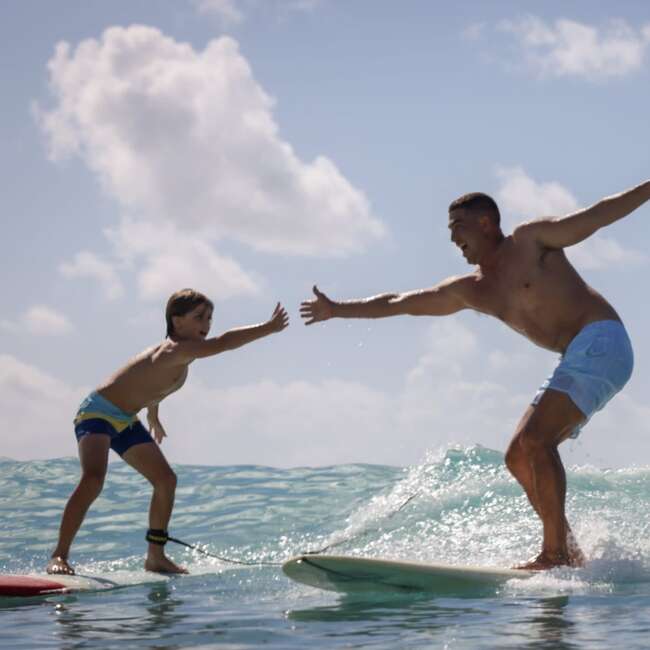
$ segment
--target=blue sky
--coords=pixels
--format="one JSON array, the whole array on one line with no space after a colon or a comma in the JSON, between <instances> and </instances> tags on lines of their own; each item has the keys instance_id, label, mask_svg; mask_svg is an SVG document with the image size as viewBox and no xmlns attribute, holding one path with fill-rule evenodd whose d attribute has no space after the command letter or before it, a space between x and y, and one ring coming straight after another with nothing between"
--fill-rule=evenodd
<instances>
[{"instance_id":1,"label":"blue sky","mask_svg":"<svg viewBox=\"0 0 650 650\"><path fill-rule=\"evenodd\" d=\"M292 318L290 329L240 350L193 364L188 384L160 407L169 436L163 447L172 462L219 464L318 465L349 462L417 463L447 444L479 444L504 450L518 418L557 359L496 322L469 312L443 319L397 318L381 321L335 321L305 329L297 311L314 283L336 299L424 287L469 269L448 239L446 206L461 193L478 190L492 194L501 206L506 229L527 218L564 214L649 178L650 10L644 2L590 3L469 3L314 0L189 0L103 3L7 1L0 26L3 86L0 163L5 183L0 196L3 312L0 316L0 410L5 430L0 455L23 459L75 455L71 421L80 398L129 358L163 336L165 299L175 289L188 285L207 292L216 302L213 332L266 319L280 299ZM650 318L646 295L650 209L648 205L568 253L582 275L614 304L630 330L636 353L636 373L627 388L562 452L569 462L602 466L644 465L649 457L650 346L644 337Z\"/></svg>"}]
</instances>

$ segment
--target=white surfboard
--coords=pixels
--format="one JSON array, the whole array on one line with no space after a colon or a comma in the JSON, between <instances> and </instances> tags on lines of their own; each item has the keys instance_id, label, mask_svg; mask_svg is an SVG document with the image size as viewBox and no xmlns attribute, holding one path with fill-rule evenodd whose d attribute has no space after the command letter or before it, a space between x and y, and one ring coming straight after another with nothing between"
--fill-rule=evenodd
<instances>
[{"instance_id":1,"label":"white surfboard","mask_svg":"<svg viewBox=\"0 0 650 650\"><path fill-rule=\"evenodd\" d=\"M494 591L509 580L530 578L535 573L523 570L421 563L346 556L308 554L296 557L284 563L283 570L288 577L297 582L322 589L348 593L361 591L412 590L431 592L442 595L469 595Z\"/></svg>"}]
</instances>

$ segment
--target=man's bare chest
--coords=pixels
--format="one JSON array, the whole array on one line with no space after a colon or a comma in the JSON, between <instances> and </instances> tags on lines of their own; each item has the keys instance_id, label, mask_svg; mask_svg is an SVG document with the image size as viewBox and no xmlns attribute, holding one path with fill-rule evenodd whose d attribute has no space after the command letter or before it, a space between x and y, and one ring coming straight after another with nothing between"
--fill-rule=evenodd
<instances>
[{"instance_id":1,"label":"man's bare chest","mask_svg":"<svg viewBox=\"0 0 650 650\"><path fill-rule=\"evenodd\" d=\"M471 299L472 307L479 311L493 315L505 321L517 320L518 315L537 311L546 298L547 284L545 276L549 271L536 260L528 260L516 257L506 261L493 271L480 275L473 287Z\"/></svg>"}]
</instances>

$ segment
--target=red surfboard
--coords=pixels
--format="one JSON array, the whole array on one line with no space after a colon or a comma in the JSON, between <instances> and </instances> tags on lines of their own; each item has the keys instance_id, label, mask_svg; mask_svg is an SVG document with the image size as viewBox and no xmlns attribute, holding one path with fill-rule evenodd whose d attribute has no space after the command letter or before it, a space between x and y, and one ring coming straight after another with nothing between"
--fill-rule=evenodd
<instances>
[{"instance_id":1,"label":"red surfboard","mask_svg":"<svg viewBox=\"0 0 650 650\"><path fill-rule=\"evenodd\" d=\"M53 579L21 575L0 575L0 596L15 597L26 597L50 594L59 594L68 592L71 588L64 584Z\"/></svg>"},{"instance_id":2,"label":"red surfboard","mask_svg":"<svg viewBox=\"0 0 650 650\"><path fill-rule=\"evenodd\" d=\"M0 597L28 597L61 594L84 591L95 591L115 588L121 585L108 579L97 576L59 574L55 575L39 574L24 575L16 574L0 574Z\"/></svg>"}]
</instances>

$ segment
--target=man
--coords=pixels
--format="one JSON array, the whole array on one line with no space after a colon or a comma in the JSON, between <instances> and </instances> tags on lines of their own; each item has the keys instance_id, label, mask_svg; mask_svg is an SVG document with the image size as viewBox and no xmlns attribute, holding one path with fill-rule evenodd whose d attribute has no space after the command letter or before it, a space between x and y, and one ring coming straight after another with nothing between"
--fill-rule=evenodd
<instances>
[{"instance_id":1,"label":"man","mask_svg":"<svg viewBox=\"0 0 650 650\"><path fill-rule=\"evenodd\" d=\"M149 543L145 565L146 570L164 573L188 573L165 556L164 547L167 540L167 526L171 516L175 496L176 476L150 434L138 420L137 413L146 407L148 423L157 443L161 443L166 433L159 419L159 403L166 397L181 388L187 378L189 365L196 359L213 356L240 347L258 339L283 330L289 325L286 311L278 303L270 319L264 323L232 329L217 337L207 338L212 319L213 304L205 295L191 289L182 289L169 298L166 309L167 337L160 343L141 352L103 383L82 402L74 421L82 473L79 483L70 497L63 513L58 542L47 568L49 574L74 574L68 560L70 547L89 507L101 492L107 468L109 449L113 449L126 462L151 482L153 489L146 539ZM191 424L186 434L188 441L191 437Z\"/></svg>"},{"instance_id":2,"label":"man","mask_svg":"<svg viewBox=\"0 0 650 650\"><path fill-rule=\"evenodd\" d=\"M602 200L591 207L561 218L544 218L520 225L507 237L501 231L499 210L493 199L482 193L467 194L454 201L449 208L449 226L452 241L475 270L461 277L452 277L428 289L399 294L383 294L361 300L334 302L314 286L315 299L301 303L301 314L307 325L334 317L351 318L377 318L403 314L441 316L468 309L495 316L539 346L562 354L561 362L553 374L542 386L519 423L506 454L507 467L524 489L532 506L543 522L543 541L541 554L517 568L542 570L561 565L580 566L585 562L565 518L566 477L558 451L559 444L570 437L576 437L582 426L624 386L633 371L633 352L623 324L613 307L583 280L567 259L563 249L581 242L600 229L622 218L650 199L650 180L635 188Z\"/></svg>"}]
</instances>

